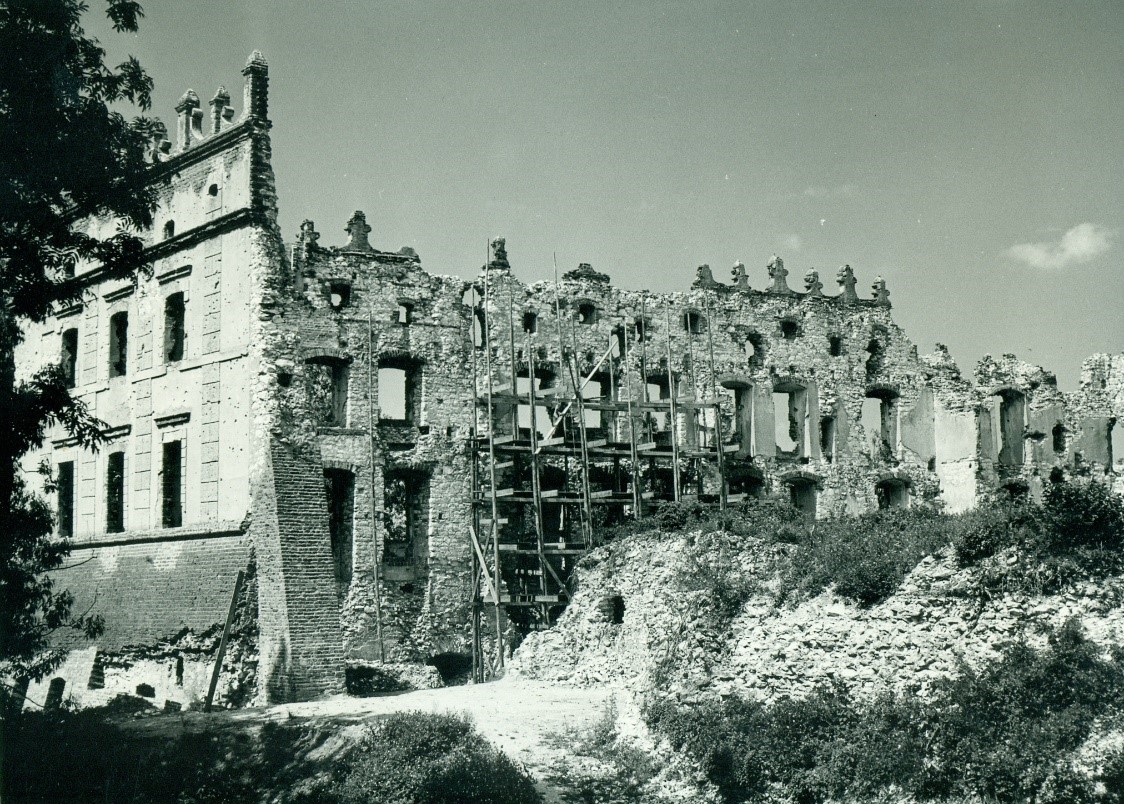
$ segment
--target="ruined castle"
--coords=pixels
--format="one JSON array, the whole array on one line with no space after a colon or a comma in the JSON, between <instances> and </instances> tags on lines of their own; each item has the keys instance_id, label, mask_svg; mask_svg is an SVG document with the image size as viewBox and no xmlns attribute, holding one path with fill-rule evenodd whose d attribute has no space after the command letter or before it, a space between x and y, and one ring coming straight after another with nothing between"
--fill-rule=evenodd
<instances>
[{"instance_id":1,"label":"ruined castle","mask_svg":"<svg viewBox=\"0 0 1124 804\"><path fill-rule=\"evenodd\" d=\"M762 270L735 265L728 283L701 265L686 293L622 290L588 263L564 272L556 282L526 285L518 280L501 239L484 267L455 266L474 278L429 274L413 249L384 250L359 211L334 246L307 220L288 244L279 230L270 152L267 62L256 52L246 62L241 110L221 87L206 107L191 90L177 104L176 142L156 142L151 170L162 197L148 248L153 271L136 282L104 280L96 264L85 267L86 299L30 329L16 360L25 374L60 359L73 390L106 425L104 446L89 452L57 428L24 467L51 466L59 532L74 541L73 563L56 581L107 621L98 644L75 643L64 665L28 695L97 704L123 691L173 706L196 706L211 675L223 623L236 620L220 677L219 700L226 703L302 699L342 689L347 661L429 662L475 656L477 677L496 671L511 637L549 624L567 602L569 570L609 525L646 516L660 500L699 500L727 506L747 497L780 496L813 518L862 512L881 506L939 505L957 512L992 494L1037 495L1049 479L1079 474L1124 490L1123 467L1113 462L1114 425L1124 419L1124 355L1090 357L1078 393L1061 393L1052 374L1008 356L982 360L973 377L963 376L944 347L923 357L891 318L890 294L881 278L867 294L848 265L829 278L810 271L797 281L777 256ZM113 221L89 221L95 234L112 231Z\"/></svg>"}]
</instances>

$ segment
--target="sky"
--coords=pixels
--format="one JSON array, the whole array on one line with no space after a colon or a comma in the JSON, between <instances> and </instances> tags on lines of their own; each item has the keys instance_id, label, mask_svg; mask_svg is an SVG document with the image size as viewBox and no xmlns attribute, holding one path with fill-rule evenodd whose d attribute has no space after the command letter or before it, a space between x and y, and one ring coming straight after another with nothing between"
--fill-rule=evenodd
<instances>
[{"instance_id":1,"label":"sky","mask_svg":"<svg viewBox=\"0 0 1124 804\"><path fill-rule=\"evenodd\" d=\"M290 242L305 218L315 221L322 245L344 245L346 219L357 209L365 210L376 249L415 248L429 272L473 276L484 262L489 237L504 236L515 274L531 283L588 261L622 287L685 290L703 262L724 282L735 260L746 263L751 285L763 288L770 255L781 255L797 289L806 270L816 268L830 293L838 266L851 264L864 290L880 275L887 280L896 319L923 353L944 342L968 374L982 355L1011 353L1056 372L1063 389L1075 389L1083 356L1124 350L1124 2L986 0L778 2L391 2L259 0L148 1L138 34L113 34L95 0L86 23L115 59L133 53L156 81L153 112L174 129L174 103L189 86L206 102L221 83L240 104L241 68L251 50L260 49L270 64L270 113L282 232Z\"/></svg>"}]
</instances>

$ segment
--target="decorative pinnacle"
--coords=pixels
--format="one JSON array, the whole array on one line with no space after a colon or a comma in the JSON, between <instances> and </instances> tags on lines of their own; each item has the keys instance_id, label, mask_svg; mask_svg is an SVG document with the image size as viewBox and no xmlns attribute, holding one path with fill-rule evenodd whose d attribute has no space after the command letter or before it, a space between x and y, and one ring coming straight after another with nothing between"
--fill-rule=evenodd
<instances>
[{"instance_id":1,"label":"decorative pinnacle","mask_svg":"<svg viewBox=\"0 0 1124 804\"><path fill-rule=\"evenodd\" d=\"M745 266L740 260L736 261L731 270L734 288L739 290L748 291L750 288Z\"/></svg>"},{"instance_id":2,"label":"decorative pinnacle","mask_svg":"<svg viewBox=\"0 0 1124 804\"><path fill-rule=\"evenodd\" d=\"M174 108L176 112L183 112L188 110L197 108L201 105L199 97L193 89L188 89L181 97Z\"/></svg>"},{"instance_id":3,"label":"decorative pinnacle","mask_svg":"<svg viewBox=\"0 0 1124 804\"><path fill-rule=\"evenodd\" d=\"M778 293L791 293L791 289L788 287L787 282L788 271L784 266L783 260L774 253L766 266L770 277L772 280L772 284L768 291Z\"/></svg>"},{"instance_id":4,"label":"decorative pinnacle","mask_svg":"<svg viewBox=\"0 0 1124 804\"><path fill-rule=\"evenodd\" d=\"M268 68L268 64L262 53L258 50L254 50L248 58L245 66L244 71L253 68Z\"/></svg>"},{"instance_id":5,"label":"decorative pinnacle","mask_svg":"<svg viewBox=\"0 0 1124 804\"><path fill-rule=\"evenodd\" d=\"M374 251L368 240L368 236L373 228L366 223L365 214L361 211L356 211L348 222L345 230L350 234L350 239L345 251Z\"/></svg>"}]
</instances>

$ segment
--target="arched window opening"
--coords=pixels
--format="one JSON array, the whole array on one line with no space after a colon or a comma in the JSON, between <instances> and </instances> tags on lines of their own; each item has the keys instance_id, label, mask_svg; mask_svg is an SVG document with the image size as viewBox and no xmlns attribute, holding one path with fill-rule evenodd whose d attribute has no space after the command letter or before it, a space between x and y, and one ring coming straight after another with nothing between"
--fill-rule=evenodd
<instances>
[{"instance_id":1,"label":"arched window opening","mask_svg":"<svg viewBox=\"0 0 1124 804\"><path fill-rule=\"evenodd\" d=\"M175 235L175 224L174 220L167 220L163 227L163 239L167 240L171 238Z\"/></svg>"},{"instance_id":2,"label":"arched window opening","mask_svg":"<svg viewBox=\"0 0 1124 804\"><path fill-rule=\"evenodd\" d=\"M684 313L682 317L682 323L684 330L690 334L702 334L705 330L705 318L700 312L691 310Z\"/></svg>"},{"instance_id":3,"label":"arched window opening","mask_svg":"<svg viewBox=\"0 0 1124 804\"><path fill-rule=\"evenodd\" d=\"M396 319L397 323L404 326L410 325L413 320L414 305L409 302L399 302L397 306Z\"/></svg>"},{"instance_id":4,"label":"arched window opening","mask_svg":"<svg viewBox=\"0 0 1124 804\"><path fill-rule=\"evenodd\" d=\"M1066 449L1066 429L1062 422L1058 421L1053 427L1051 432L1052 440L1052 448L1055 453L1060 455L1065 453Z\"/></svg>"},{"instance_id":5,"label":"arched window opening","mask_svg":"<svg viewBox=\"0 0 1124 804\"><path fill-rule=\"evenodd\" d=\"M532 311L524 311L522 318L522 323L523 331L528 334L533 334L537 333L537 326L538 316L536 312Z\"/></svg>"}]
</instances>

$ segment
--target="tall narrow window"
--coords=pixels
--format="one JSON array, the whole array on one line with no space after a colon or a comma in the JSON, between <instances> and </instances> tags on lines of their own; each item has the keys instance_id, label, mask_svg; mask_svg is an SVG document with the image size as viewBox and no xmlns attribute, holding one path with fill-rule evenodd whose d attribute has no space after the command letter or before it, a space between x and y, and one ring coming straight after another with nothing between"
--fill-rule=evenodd
<instances>
[{"instance_id":1,"label":"tall narrow window","mask_svg":"<svg viewBox=\"0 0 1124 804\"><path fill-rule=\"evenodd\" d=\"M400 302L397 307L397 322L402 325L409 325L412 321L413 304L405 302Z\"/></svg>"},{"instance_id":2,"label":"tall narrow window","mask_svg":"<svg viewBox=\"0 0 1124 804\"><path fill-rule=\"evenodd\" d=\"M525 333L532 334L537 333L537 314L533 311L525 311L523 314L523 329Z\"/></svg>"},{"instance_id":3,"label":"tall narrow window","mask_svg":"<svg viewBox=\"0 0 1124 804\"><path fill-rule=\"evenodd\" d=\"M112 533L124 531L124 452L118 451L109 454L107 461L106 488L106 531Z\"/></svg>"},{"instance_id":4,"label":"tall narrow window","mask_svg":"<svg viewBox=\"0 0 1124 804\"><path fill-rule=\"evenodd\" d=\"M128 313L123 311L114 314L110 319L109 368L109 377L123 376L127 373Z\"/></svg>"},{"instance_id":5,"label":"tall narrow window","mask_svg":"<svg viewBox=\"0 0 1124 804\"><path fill-rule=\"evenodd\" d=\"M833 462L835 454L836 428L836 420L834 416L823 416L820 421L820 442L821 454L824 460L829 463Z\"/></svg>"},{"instance_id":6,"label":"tall narrow window","mask_svg":"<svg viewBox=\"0 0 1124 804\"><path fill-rule=\"evenodd\" d=\"M162 455L162 525L166 528L180 527L182 523L182 493L181 489L182 475L181 463L182 459L182 445L180 441L171 441L163 444Z\"/></svg>"},{"instance_id":7,"label":"tall narrow window","mask_svg":"<svg viewBox=\"0 0 1124 804\"><path fill-rule=\"evenodd\" d=\"M74 388L76 384L76 375L78 348L78 331L75 327L64 331L62 335L61 354L61 364L66 388Z\"/></svg>"},{"instance_id":8,"label":"tall narrow window","mask_svg":"<svg viewBox=\"0 0 1124 804\"><path fill-rule=\"evenodd\" d=\"M423 566L428 552L429 477L427 473L414 470L397 470L386 474L384 485L385 490L384 509L386 539L384 546L384 562L390 566Z\"/></svg>"},{"instance_id":9,"label":"tall narrow window","mask_svg":"<svg viewBox=\"0 0 1124 804\"><path fill-rule=\"evenodd\" d=\"M184 292L179 292L169 295L165 300L165 338L164 336L166 362L170 363L182 360L185 354L186 342L186 306Z\"/></svg>"},{"instance_id":10,"label":"tall narrow window","mask_svg":"<svg viewBox=\"0 0 1124 804\"><path fill-rule=\"evenodd\" d=\"M385 357L379 360L378 375L378 401L380 413L380 420L410 424L419 424L420 408L421 365L406 357Z\"/></svg>"},{"instance_id":11,"label":"tall narrow window","mask_svg":"<svg viewBox=\"0 0 1124 804\"><path fill-rule=\"evenodd\" d=\"M1000 393L999 419L1000 429L1000 442L999 463L1008 466L1017 466L1022 464L1024 459L1025 417L1025 398L1022 393L1012 390L1006 390Z\"/></svg>"},{"instance_id":12,"label":"tall narrow window","mask_svg":"<svg viewBox=\"0 0 1124 804\"><path fill-rule=\"evenodd\" d=\"M351 580L352 574L354 489L354 475L349 471L341 469L328 469L324 471L328 508L330 541L337 581L345 583Z\"/></svg>"},{"instance_id":13,"label":"tall narrow window","mask_svg":"<svg viewBox=\"0 0 1124 804\"><path fill-rule=\"evenodd\" d=\"M349 367L346 362L336 359L328 360L323 358L308 361L306 377L311 409L317 413L318 423L323 426L336 427L346 426L349 382Z\"/></svg>"},{"instance_id":14,"label":"tall narrow window","mask_svg":"<svg viewBox=\"0 0 1124 804\"><path fill-rule=\"evenodd\" d=\"M792 505L809 518L815 518L817 505L817 492L815 482L805 478L796 478L789 482L790 498Z\"/></svg>"},{"instance_id":15,"label":"tall narrow window","mask_svg":"<svg viewBox=\"0 0 1124 804\"><path fill-rule=\"evenodd\" d=\"M59 462L57 469L56 487L57 499L57 523L59 535L65 537L74 536L74 461Z\"/></svg>"}]
</instances>

